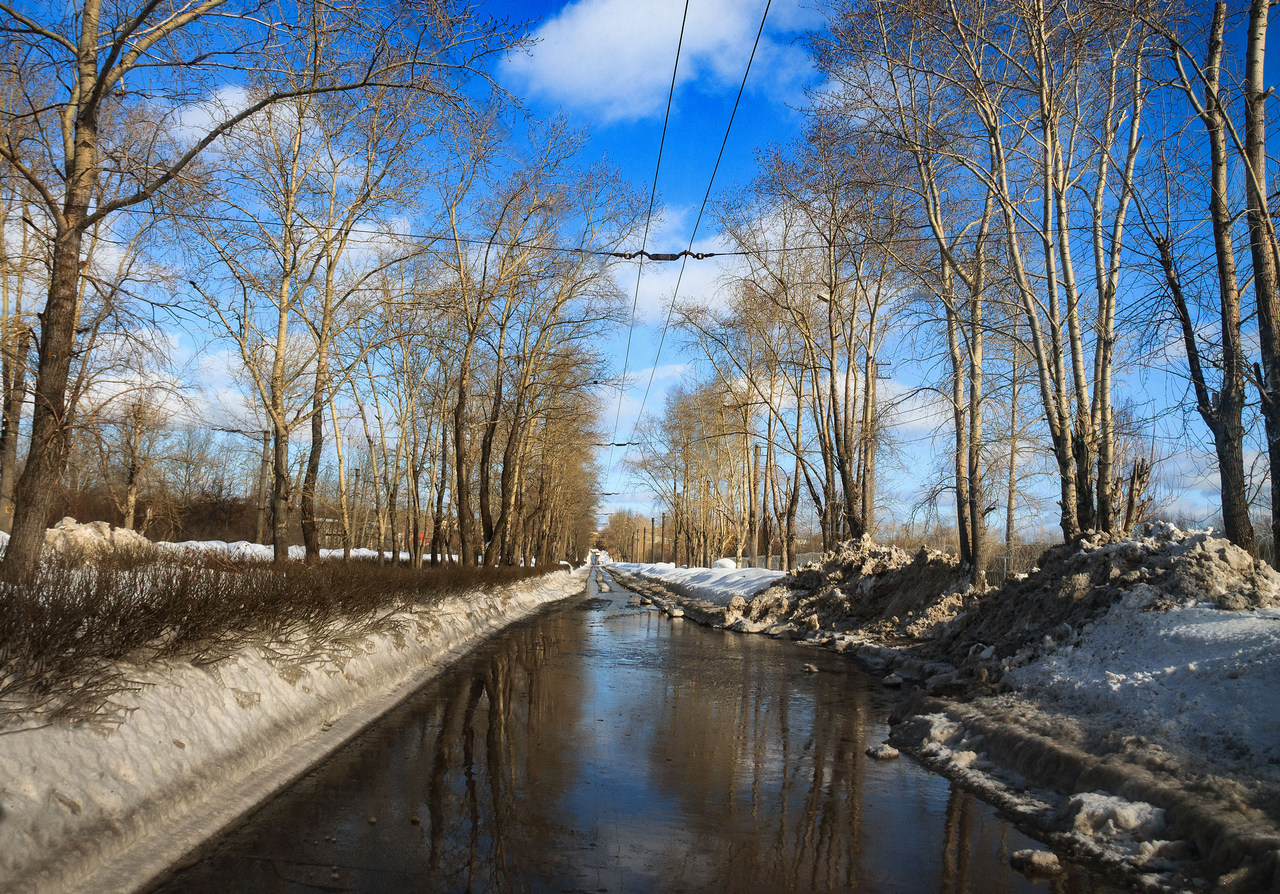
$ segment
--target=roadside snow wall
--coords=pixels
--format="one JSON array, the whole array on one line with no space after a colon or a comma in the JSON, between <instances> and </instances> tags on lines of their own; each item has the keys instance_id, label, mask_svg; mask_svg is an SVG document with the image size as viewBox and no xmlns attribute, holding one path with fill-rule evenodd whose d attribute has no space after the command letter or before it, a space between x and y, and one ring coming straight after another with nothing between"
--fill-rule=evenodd
<instances>
[{"instance_id":1,"label":"roadside snow wall","mask_svg":"<svg viewBox=\"0 0 1280 894\"><path fill-rule=\"evenodd\" d=\"M30 729L0 729L0 892L127 891L147 882L192 848L334 750L486 636L550 603L583 591L586 570L559 572L510 586L456 596L425 609L395 615L387 632L314 648L301 641L283 649L249 644L232 657L204 667L170 660L128 670L138 689L118 696L118 724L49 725ZM282 653L309 656L304 660L283 660Z\"/></svg>"}]
</instances>

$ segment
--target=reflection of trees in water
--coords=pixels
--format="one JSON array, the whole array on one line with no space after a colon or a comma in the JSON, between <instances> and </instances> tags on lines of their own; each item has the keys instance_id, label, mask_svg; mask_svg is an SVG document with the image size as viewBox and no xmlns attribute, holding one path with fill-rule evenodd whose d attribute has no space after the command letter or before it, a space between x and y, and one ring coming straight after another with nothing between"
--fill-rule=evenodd
<instances>
[{"instance_id":1,"label":"reflection of trees in water","mask_svg":"<svg viewBox=\"0 0 1280 894\"><path fill-rule=\"evenodd\" d=\"M868 690L840 674L799 677L778 652L761 641L727 634L710 661L675 662L685 673L664 690L651 757L653 777L693 819L685 826L692 839L685 849L700 855L699 866L679 865L663 885L689 884L692 872L703 876L725 890L838 890L858 887L863 839L860 829L864 795L865 731L869 724ZM672 638L684 635L675 627ZM691 631L704 638L707 631Z\"/></svg>"},{"instance_id":2,"label":"reflection of trees in water","mask_svg":"<svg viewBox=\"0 0 1280 894\"><path fill-rule=\"evenodd\" d=\"M426 791L430 874L457 879L467 886L511 890L513 872L520 872L519 887L537 887L543 871L554 871L554 867L540 865L536 855L552 853L568 834L569 825L556 814L551 803L542 803L536 812L518 809L518 802L534 788L541 792L560 790L571 771L569 741L556 733L575 726L581 699L572 675L550 676L542 672L542 665L562 651L562 644L550 634L569 633L567 619L512 631L489 651L482 666L439 695L430 748L434 755Z\"/></svg>"},{"instance_id":3,"label":"reflection of trees in water","mask_svg":"<svg viewBox=\"0 0 1280 894\"><path fill-rule=\"evenodd\" d=\"M840 669L834 659L799 654L793 644L708 630L647 613L607 615L563 610L490 641L308 777L298 793L265 810L240 848L277 873L306 873L338 863L367 875L353 890L713 890L725 894L765 891L929 890L999 894L1028 887L1019 877L999 868L1005 829L970 798L906 762L884 766L864 756L867 740L885 709L880 688L857 672L800 673L803 659ZM246 885L212 886L221 870L214 868L208 885L171 890L266 890L261 871ZM1053 894L1087 891L1088 879L1054 882Z\"/></svg>"},{"instance_id":4,"label":"reflection of trees in water","mask_svg":"<svg viewBox=\"0 0 1280 894\"><path fill-rule=\"evenodd\" d=\"M1010 850L1005 841L1009 825L978 821L974 812L985 809L978 806L973 797L952 784L947 802L942 840L942 854L940 894L965 894L976 891L992 894L1003 894L1019 889L1019 876L1011 872L998 875L971 869L971 855L978 852L996 852L1002 862L1007 862ZM1073 873L1047 878L1048 894L1084 894L1094 890L1087 880ZM998 842L989 840L995 831L999 831Z\"/></svg>"},{"instance_id":5,"label":"reflection of trees in water","mask_svg":"<svg viewBox=\"0 0 1280 894\"><path fill-rule=\"evenodd\" d=\"M973 805L971 799L953 785L948 800L944 827L940 892L944 894L966 892L970 890L969 880L969 839L971 832Z\"/></svg>"}]
</instances>

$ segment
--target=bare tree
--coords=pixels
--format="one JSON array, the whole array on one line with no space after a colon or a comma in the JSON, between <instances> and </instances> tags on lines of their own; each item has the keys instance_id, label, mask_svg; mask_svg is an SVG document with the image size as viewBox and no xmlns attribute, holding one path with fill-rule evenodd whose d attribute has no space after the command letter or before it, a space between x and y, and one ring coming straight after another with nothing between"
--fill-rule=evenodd
<instances>
[{"instance_id":1,"label":"bare tree","mask_svg":"<svg viewBox=\"0 0 1280 894\"><path fill-rule=\"evenodd\" d=\"M84 237L90 227L126 209L148 203L185 175L208 148L241 123L282 100L355 89L378 83L449 92L457 70L476 67L491 51L510 42L507 33L477 26L466 3L431 3L429 16L416 17L411 7L367 5L336 7L317 2L290 6L256 1L186 0L175 4L109 5L97 0L82 0L67 10L51 7L43 14L21 5L0 4L0 32L5 36L25 103L4 109L0 134L0 158L33 188L50 220L51 267L39 343L31 450L17 489L13 533L2 566L10 577L27 578L36 571L53 490L68 456L67 385L76 338L76 306ZM256 89L250 70L283 47L309 66L311 77ZM110 126L112 109L141 104L159 116L149 133L125 135ZM212 121L195 138L170 140L187 102L197 98ZM116 170L128 171L132 188L100 205L92 199L103 178ZM243 102L214 103L211 92L246 85Z\"/></svg>"}]
</instances>

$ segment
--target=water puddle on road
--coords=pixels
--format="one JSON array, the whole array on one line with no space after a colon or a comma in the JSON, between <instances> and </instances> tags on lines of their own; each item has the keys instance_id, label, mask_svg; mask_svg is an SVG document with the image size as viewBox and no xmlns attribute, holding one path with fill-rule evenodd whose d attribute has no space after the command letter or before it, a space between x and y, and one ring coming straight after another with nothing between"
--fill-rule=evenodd
<instances>
[{"instance_id":1,"label":"water puddle on road","mask_svg":"<svg viewBox=\"0 0 1280 894\"><path fill-rule=\"evenodd\" d=\"M1036 845L978 801L906 759L881 764L863 754L865 747L883 741L891 695L844 657L766 638L713 630L628 605L626 593L595 593L515 626L487 642L249 817L245 823L203 850L199 860L153 890L169 892L290 891L817 892L1114 892L1077 868L1051 882L1032 882L1007 867L1008 853Z\"/></svg>"}]
</instances>

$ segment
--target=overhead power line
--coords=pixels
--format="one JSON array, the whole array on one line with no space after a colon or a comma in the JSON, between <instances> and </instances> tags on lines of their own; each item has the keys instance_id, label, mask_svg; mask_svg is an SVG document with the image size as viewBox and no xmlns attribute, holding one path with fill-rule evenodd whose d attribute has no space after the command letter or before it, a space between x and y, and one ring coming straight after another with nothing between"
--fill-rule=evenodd
<instances>
[{"instance_id":1,"label":"overhead power line","mask_svg":"<svg viewBox=\"0 0 1280 894\"><path fill-rule=\"evenodd\" d=\"M588 248L551 243L540 244L518 240L503 240L471 234L433 233L354 227L348 232L352 235L414 240L426 243L444 240L470 246L487 246L552 253L589 255L593 256L654 262L666 262L734 257L758 257L808 251L827 251L831 246L821 243L768 246L758 248L695 252L690 249L669 253L607 248ZM886 239L893 244L932 244L937 242L928 223L899 222L897 226L906 231L919 231L918 235L897 234ZM178 219L261 225L260 221L247 217L224 215L193 214L181 215ZM1093 226L1087 223L1075 224L1058 222L1053 230L1088 236L1093 236ZM1173 227L1190 227L1209 224L1204 217L1174 218L1160 223ZM128 246L131 242L97 233L97 241L118 246ZM1007 228L997 225L986 232L989 240L1003 239L1007 234ZM119 209L118 213L151 213L143 209L132 207ZM848 240L836 244L837 248L856 244ZM1034 230L1028 229L1021 232L1028 236L1034 235Z\"/></svg>"},{"instance_id":2,"label":"overhead power line","mask_svg":"<svg viewBox=\"0 0 1280 894\"><path fill-rule=\"evenodd\" d=\"M639 252L628 254L614 254L627 259L642 258L638 266L631 313L628 322L627 339L621 378L622 386L619 390L618 401L611 441L616 441L625 388L625 384L634 329L644 258L651 260L674 260L674 258L656 257L647 252L647 241L650 230L652 214L656 199L656 192L675 89L690 0L686 0L684 8L665 112L646 215L641 248ZM613 451L612 445L605 468L611 468Z\"/></svg>"},{"instance_id":3,"label":"overhead power line","mask_svg":"<svg viewBox=\"0 0 1280 894\"><path fill-rule=\"evenodd\" d=\"M634 440L635 432L643 413L656 373L678 295L688 257L695 256L692 247L712 191L717 173L721 163L752 65L767 19L772 0L767 0L753 45L724 134L720 148L699 211L689 238L689 247L682 253L681 266L661 334L658 347L650 372L649 378L633 426L631 435L627 440ZM627 453L622 456L625 462Z\"/></svg>"}]
</instances>

